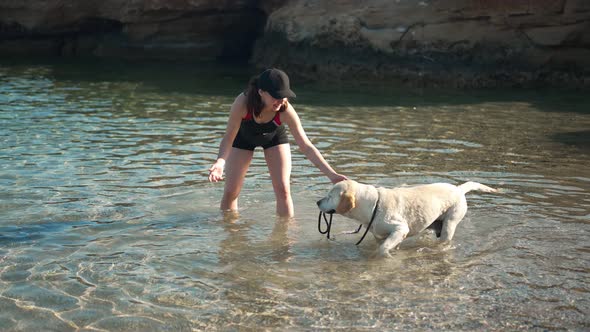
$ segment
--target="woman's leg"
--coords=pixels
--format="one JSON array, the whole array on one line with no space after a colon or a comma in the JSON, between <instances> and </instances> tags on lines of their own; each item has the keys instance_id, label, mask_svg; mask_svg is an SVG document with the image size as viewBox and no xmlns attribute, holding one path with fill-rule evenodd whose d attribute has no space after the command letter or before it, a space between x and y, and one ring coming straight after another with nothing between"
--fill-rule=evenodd
<instances>
[{"instance_id":1,"label":"woman's leg","mask_svg":"<svg viewBox=\"0 0 590 332\"><path fill-rule=\"evenodd\" d=\"M291 217L294 213L292 200L290 192L291 157L290 144L280 144L264 150L265 157L271 177L276 199L276 211L279 216Z\"/></svg>"},{"instance_id":2,"label":"woman's leg","mask_svg":"<svg viewBox=\"0 0 590 332\"><path fill-rule=\"evenodd\" d=\"M245 177L253 156L253 151L235 148L232 148L226 161L225 174L225 184L223 197L221 201L220 207L222 211L231 210L236 211L238 208L238 199Z\"/></svg>"}]
</instances>

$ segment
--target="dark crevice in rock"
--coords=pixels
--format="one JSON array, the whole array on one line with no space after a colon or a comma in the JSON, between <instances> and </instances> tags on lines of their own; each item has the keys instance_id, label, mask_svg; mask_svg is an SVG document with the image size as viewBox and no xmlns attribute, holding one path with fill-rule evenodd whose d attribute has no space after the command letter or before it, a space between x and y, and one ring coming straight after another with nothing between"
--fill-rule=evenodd
<instances>
[{"instance_id":1,"label":"dark crevice in rock","mask_svg":"<svg viewBox=\"0 0 590 332\"><path fill-rule=\"evenodd\" d=\"M88 35L98 35L115 32L120 32L124 25L120 22L113 20L89 17L82 20L73 25L55 27L50 29L34 29L30 30L23 26L15 22L7 24L0 23L0 40L13 39L42 39L50 37L63 36Z\"/></svg>"},{"instance_id":2,"label":"dark crevice in rock","mask_svg":"<svg viewBox=\"0 0 590 332\"><path fill-rule=\"evenodd\" d=\"M94 17L88 17L66 24L28 28L16 22L7 23L0 21L0 54L9 55L89 56L158 59L176 59L186 61L217 60L225 62L247 62L250 58L255 40L262 36L267 17L263 11L255 8L248 8L241 10L212 10L183 12L167 10L150 12L140 21L123 22L116 20Z\"/></svg>"}]
</instances>

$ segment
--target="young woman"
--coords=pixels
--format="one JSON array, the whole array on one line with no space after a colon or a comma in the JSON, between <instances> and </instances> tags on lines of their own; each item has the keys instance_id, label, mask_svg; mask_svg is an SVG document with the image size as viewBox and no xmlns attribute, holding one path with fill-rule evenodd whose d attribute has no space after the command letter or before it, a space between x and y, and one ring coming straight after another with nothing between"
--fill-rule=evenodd
<instances>
[{"instance_id":1,"label":"young woman","mask_svg":"<svg viewBox=\"0 0 590 332\"><path fill-rule=\"evenodd\" d=\"M275 68L266 70L251 80L246 91L237 96L232 106L225 134L220 144L218 158L209 171L209 181L214 182L222 180L225 167L225 185L223 197L220 206L222 210L238 210L238 197L242 187L246 173L252 160L254 150L258 145L263 148L266 162L269 170L276 199L276 211L279 216L293 216L293 204L290 191L291 155L285 124L288 126L301 152L323 173L334 183L344 180L346 177L334 171L307 137L297 114L287 99L296 96L290 88L289 79L286 73Z\"/></svg>"}]
</instances>

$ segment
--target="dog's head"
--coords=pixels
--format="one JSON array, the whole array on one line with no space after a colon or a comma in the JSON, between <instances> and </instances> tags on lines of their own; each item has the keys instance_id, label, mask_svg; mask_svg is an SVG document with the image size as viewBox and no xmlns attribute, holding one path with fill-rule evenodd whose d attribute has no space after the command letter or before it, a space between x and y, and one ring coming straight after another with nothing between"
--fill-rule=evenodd
<instances>
[{"instance_id":1,"label":"dog's head","mask_svg":"<svg viewBox=\"0 0 590 332\"><path fill-rule=\"evenodd\" d=\"M336 183L326 196L318 201L317 204L320 210L326 213L333 213L344 214L356 207L355 188L356 182L350 180L346 180Z\"/></svg>"}]
</instances>

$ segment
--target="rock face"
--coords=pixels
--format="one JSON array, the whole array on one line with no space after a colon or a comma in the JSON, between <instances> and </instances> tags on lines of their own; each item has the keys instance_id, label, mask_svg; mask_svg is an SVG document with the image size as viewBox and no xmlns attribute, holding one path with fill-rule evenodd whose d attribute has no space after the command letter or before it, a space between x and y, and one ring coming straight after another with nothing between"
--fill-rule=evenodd
<instances>
[{"instance_id":1,"label":"rock face","mask_svg":"<svg viewBox=\"0 0 590 332\"><path fill-rule=\"evenodd\" d=\"M249 58L254 40L262 33L267 15L254 0L195 0L191 1L175 0L113 0L91 1L69 0L5 0L0 3L0 54L82 55L153 58L187 58L197 60L206 60L222 58Z\"/></svg>"},{"instance_id":2,"label":"rock face","mask_svg":"<svg viewBox=\"0 0 590 332\"><path fill-rule=\"evenodd\" d=\"M93 2L76 0L5 0L0 3L0 56L21 54L76 56L80 55L203 60L222 59L249 60L258 67L279 66L295 74L310 78L333 79L398 80L412 84L470 86L549 84L590 86L590 0L335 0L106 0Z\"/></svg>"},{"instance_id":3,"label":"rock face","mask_svg":"<svg viewBox=\"0 0 590 332\"><path fill-rule=\"evenodd\" d=\"M294 72L313 77L340 79L397 79L415 84L430 84L464 86L528 85L538 83L587 85L590 72L590 2L582 0L447 0L433 1L389 0L365 0L361 2L350 0L330 1L300 0L291 2L270 15L264 35L257 43L253 61L263 66L280 65Z\"/></svg>"}]
</instances>

